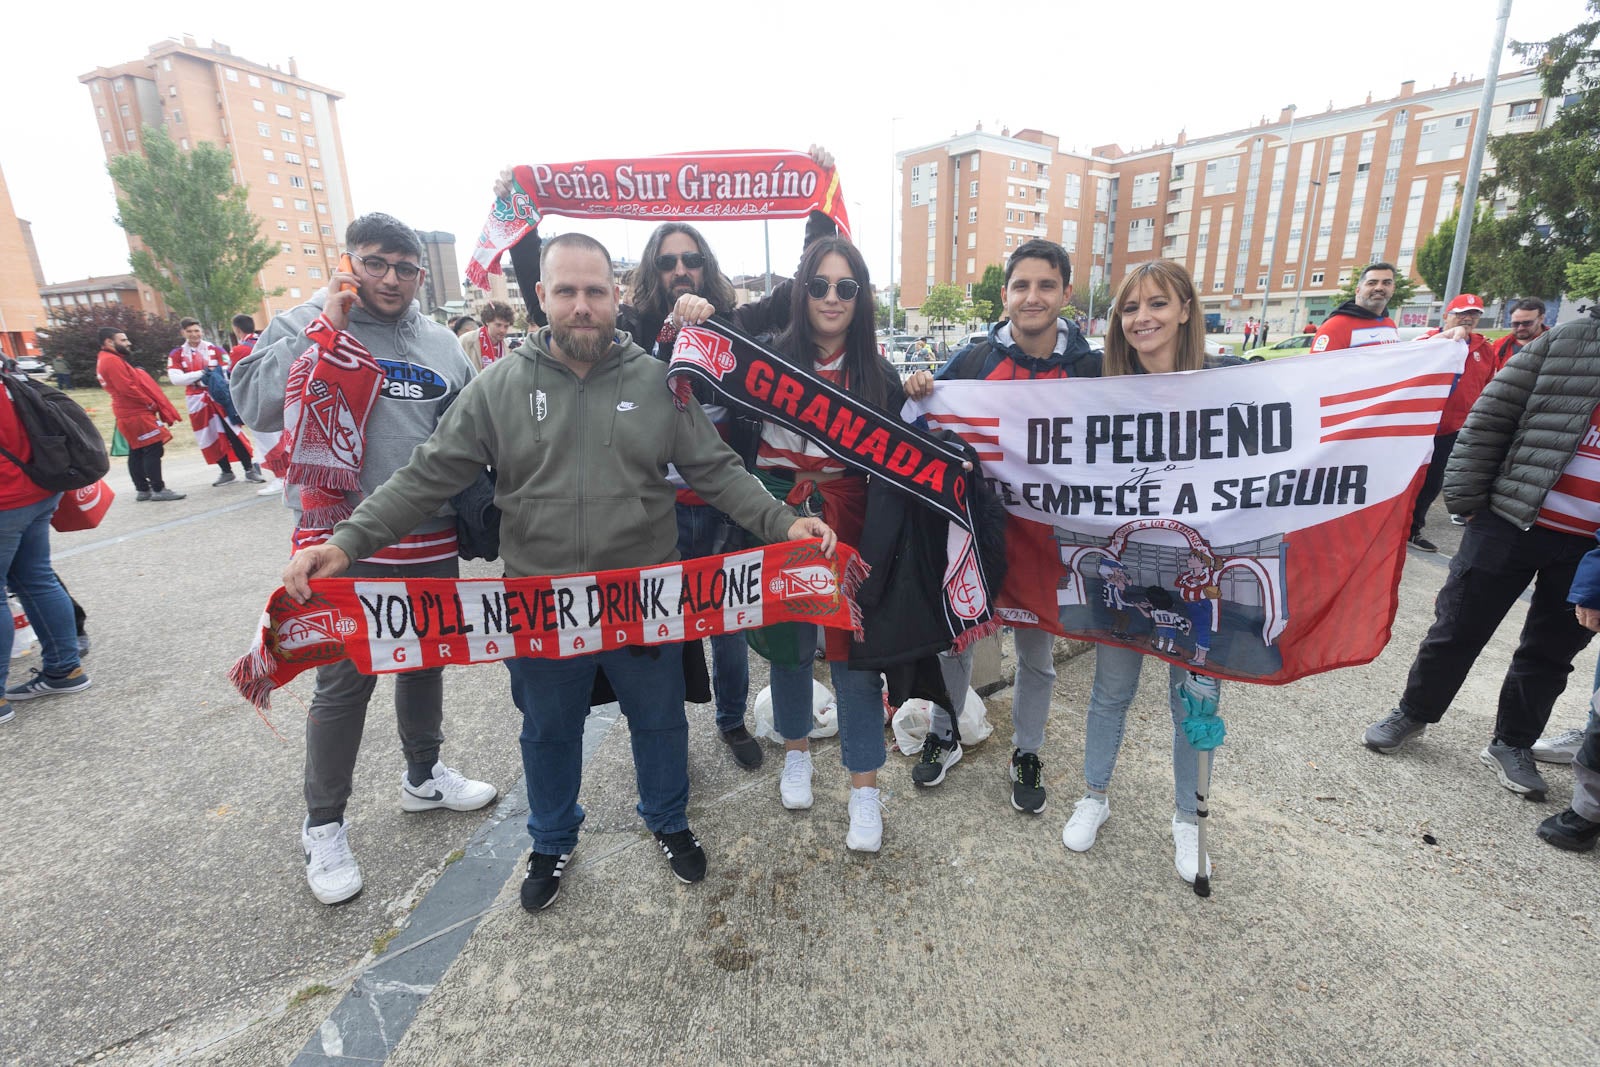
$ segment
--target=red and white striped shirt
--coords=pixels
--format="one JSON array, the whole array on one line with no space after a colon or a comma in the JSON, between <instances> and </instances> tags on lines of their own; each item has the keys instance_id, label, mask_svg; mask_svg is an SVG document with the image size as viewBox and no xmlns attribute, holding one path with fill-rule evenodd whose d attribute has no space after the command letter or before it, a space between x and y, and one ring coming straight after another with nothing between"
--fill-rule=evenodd
<instances>
[{"instance_id":1,"label":"red and white striped shirt","mask_svg":"<svg viewBox=\"0 0 1600 1067\"><path fill-rule=\"evenodd\" d=\"M847 469L844 464L826 453L808 438L775 422L763 422L756 462L757 468L802 473L842 473ZM844 348L842 347L827 360L816 364L815 371L818 376L842 388L847 388L844 370Z\"/></svg>"},{"instance_id":2,"label":"red and white striped shirt","mask_svg":"<svg viewBox=\"0 0 1600 1067\"><path fill-rule=\"evenodd\" d=\"M1546 528L1593 538L1600 527L1600 407L1597 407L1575 453L1541 505L1535 524Z\"/></svg>"},{"instance_id":3,"label":"red and white striped shirt","mask_svg":"<svg viewBox=\"0 0 1600 1067\"><path fill-rule=\"evenodd\" d=\"M429 533L413 533L395 544L380 550L360 562L399 566L423 564L451 559L458 555L459 547L456 529L452 527ZM324 543L331 537L332 529L297 529L291 536L292 547L291 554L298 553L301 549Z\"/></svg>"}]
</instances>

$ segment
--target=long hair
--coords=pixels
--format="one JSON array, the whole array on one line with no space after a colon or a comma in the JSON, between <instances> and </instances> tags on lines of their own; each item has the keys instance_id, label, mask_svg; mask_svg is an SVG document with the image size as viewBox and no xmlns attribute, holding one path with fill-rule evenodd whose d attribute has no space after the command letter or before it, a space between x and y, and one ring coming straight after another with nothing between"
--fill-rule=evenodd
<instances>
[{"instance_id":1,"label":"long hair","mask_svg":"<svg viewBox=\"0 0 1600 1067\"><path fill-rule=\"evenodd\" d=\"M865 260L853 244L840 236L818 239L804 250L791 295L791 312L789 326L776 342L777 349L808 371L815 370L816 344L810 325L807 285L818 274L822 260L829 254L838 254L847 261L850 275L860 286L845 339L844 366L849 392L876 408L887 410L898 386L895 374L878 352L875 331L875 318L870 278Z\"/></svg>"},{"instance_id":2,"label":"long hair","mask_svg":"<svg viewBox=\"0 0 1600 1067\"><path fill-rule=\"evenodd\" d=\"M1103 366L1104 376L1139 373L1144 370L1123 329L1121 309L1127 302L1137 300L1140 287L1147 281L1174 302L1188 307L1188 321L1178 326L1178 345L1174 369L1179 371L1202 369L1205 364L1205 328L1192 279L1185 269L1165 259L1138 264L1125 277L1111 306Z\"/></svg>"},{"instance_id":3,"label":"long hair","mask_svg":"<svg viewBox=\"0 0 1600 1067\"><path fill-rule=\"evenodd\" d=\"M704 258L702 294L718 314L729 315L737 303L732 284L722 273L715 256L702 236L693 226L680 222L669 222L658 226L648 239L639 262L627 279L631 306L648 317L644 321L653 323L654 329L671 309L670 295L664 292L655 260L667 235L680 234L688 236Z\"/></svg>"}]
</instances>

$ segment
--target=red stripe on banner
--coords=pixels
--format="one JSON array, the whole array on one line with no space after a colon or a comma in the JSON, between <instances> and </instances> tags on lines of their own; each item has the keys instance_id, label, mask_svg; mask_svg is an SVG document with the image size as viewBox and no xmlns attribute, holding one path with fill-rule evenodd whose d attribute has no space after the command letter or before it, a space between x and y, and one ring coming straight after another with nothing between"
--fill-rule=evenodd
<instances>
[{"instance_id":1,"label":"red stripe on banner","mask_svg":"<svg viewBox=\"0 0 1600 1067\"><path fill-rule=\"evenodd\" d=\"M1458 375L1445 373L1441 374L1423 375L1391 384L1324 397L1319 402L1325 407L1367 399L1388 394L1402 389L1431 386L1453 386Z\"/></svg>"},{"instance_id":2,"label":"red stripe on banner","mask_svg":"<svg viewBox=\"0 0 1600 1067\"><path fill-rule=\"evenodd\" d=\"M999 440L998 435L986 434L980 434L969 432L955 431L962 439L974 444L988 444L999 445Z\"/></svg>"},{"instance_id":3,"label":"red stripe on banner","mask_svg":"<svg viewBox=\"0 0 1600 1067\"><path fill-rule=\"evenodd\" d=\"M1442 413L1447 397L1439 396L1390 401L1340 413L1321 416L1322 427L1332 426L1364 418L1388 414L1423 412Z\"/></svg>"},{"instance_id":4,"label":"red stripe on banner","mask_svg":"<svg viewBox=\"0 0 1600 1067\"><path fill-rule=\"evenodd\" d=\"M999 427L1001 419L997 417L967 417L951 414L926 413L926 418L932 422L962 423L974 426L988 426Z\"/></svg>"},{"instance_id":5,"label":"red stripe on banner","mask_svg":"<svg viewBox=\"0 0 1600 1067\"><path fill-rule=\"evenodd\" d=\"M989 462L997 462L1004 459L1004 454L1000 452L975 451L975 455L980 461Z\"/></svg>"},{"instance_id":6,"label":"red stripe on banner","mask_svg":"<svg viewBox=\"0 0 1600 1067\"><path fill-rule=\"evenodd\" d=\"M1320 438L1321 442L1389 437L1428 436L1435 436L1438 428L1434 425L1419 425L1413 424L1355 428L1327 433Z\"/></svg>"}]
</instances>

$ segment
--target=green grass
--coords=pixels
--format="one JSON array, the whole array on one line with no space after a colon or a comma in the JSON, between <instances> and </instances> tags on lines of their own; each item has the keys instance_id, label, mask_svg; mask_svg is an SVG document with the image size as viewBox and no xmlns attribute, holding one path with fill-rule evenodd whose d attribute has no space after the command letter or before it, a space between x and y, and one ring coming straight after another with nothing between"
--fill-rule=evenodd
<instances>
[{"instance_id":1,"label":"green grass","mask_svg":"<svg viewBox=\"0 0 1600 1067\"><path fill-rule=\"evenodd\" d=\"M317 997L335 992L334 988L326 984L316 983L302 988L289 999L288 1004L290 1008L298 1007Z\"/></svg>"}]
</instances>

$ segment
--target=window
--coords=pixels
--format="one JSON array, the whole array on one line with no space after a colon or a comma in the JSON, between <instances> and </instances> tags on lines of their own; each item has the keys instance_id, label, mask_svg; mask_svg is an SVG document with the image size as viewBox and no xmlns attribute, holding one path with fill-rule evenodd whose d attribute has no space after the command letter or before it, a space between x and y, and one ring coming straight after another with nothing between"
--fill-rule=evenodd
<instances>
[{"instance_id":1,"label":"window","mask_svg":"<svg viewBox=\"0 0 1600 1067\"><path fill-rule=\"evenodd\" d=\"M312 189L316 191L322 191L324 187L322 182L319 180L314 180L312 183Z\"/></svg>"},{"instance_id":2,"label":"window","mask_svg":"<svg viewBox=\"0 0 1600 1067\"><path fill-rule=\"evenodd\" d=\"M305 100L308 99L308 93L303 87L296 87L296 97L301 100Z\"/></svg>"},{"instance_id":3,"label":"window","mask_svg":"<svg viewBox=\"0 0 1600 1067\"><path fill-rule=\"evenodd\" d=\"M1311 284L1316 285L1321 285L1324 281L1324 271L1314 271L1311 276Z\"/></svg>"},{"instance_id":4,"label":"window","mask_svg":"<svg viewBox=\"0 0 1600 1067\"><path fill-rule=\"evenodd\" d=\"M279 231L286 232L289 230L288 221L280 219L276 221L276 226Z\"/></svg>"},{"instance_id":5,"label":"window","mask_svg":"<svg viewBox=\"0 0 1600 1067\"><path fill-rule=\"evenodd\" d=\"M191 147L187 138L180 138L180 148L186 151Z\"/></svg>"},{"instance_id":6,"label":"window","mask_svg":"<svg viewBox=\"0 0 1600 1067\"><path fill-rule=\"evenodd\" d=\"M1371 166L1370 162L1363 162L1358 164L1357 169L1357 174L1367 173L1371 170Z\"/></svg>"},{"instance_id":7,"label":"window","mask_svg":"<svg viewBox=\"0 0 1600 1067\"><path fill-rule=\"evenodd\" d=\"M1009 169L1014 172L1017 168L1017 162L1014 158L1009 160Z\"/></svg>"},{"instance_id":8,"label":"window","mask_svg":"<svg viewBox=\"0 0 1600 1067\"><path fill-rule=\"evenodd\" d=\"M295 209L299 211L309 211L309 206L308 201L304 199L295 199L294 202Z\"/></svg>"},{"instance_id":9,"label":"window","mask_svg":"<svg viewBox=\"0 0 1600 1067\"><path fill-rule=\"evenodd\" d=\"M976 239L976 232L969 232L967 235L967 248L970 250L975 249Z\"/></svg>"},{"instance_id":10,"label":"window","mask_svg":"<svg viewBox=\"0 0 1600 1067\"><path fill-rule=\"evenodd\" d=\"M1397 182L1398 174L1398 168L1388 168L1385 172L1383 182L1387 185L1392 185Z\"/></svg>"},{"instance_id":11,"label":"window","mask_svg":"<svg viewBox=\"0 0 1600 1067\"><path fill-rule=\"evenodd\" d=\"M304 188L305 184L304 179L298 175L290 175L290 186L296 188Z\"/></svg>"},{"instance_id":12,"label":"window","mask_svg":"<svg viewBox=\"0 0 1600 1067\"><path fill-rule=\"evenodd\" d=\"M280 94L284 94L286 91L285 85L279 81L273 80L271 83L271 88L273 92Z\"/></svg>"},{"instance_id":13,"label":"window","mask_svg":"<svg viewBox=\"0 0 1600 1067\"><path fill-rule=\"evenodd\" d=\"M299 164L302 162L301 158L297 153L285 152L284 157L285 161L292 164Z\"/></svg>"},{"instance_id":14,"label":"window","mask_svg":"<svg viewBox=\"0 0 1600 1067\"><path fill-rule=\"evenodd\" d=\"M1007 189L1007 195L1008 199L1016 199L1016 187L1012 184L1008 184Z\"/></svg>"},{"instance_id":15,"label":"window","mask_svg":"<svg viewBox=\"0 0 1600 1067\"><path fill-rule=\"evenodd\" d=\"M307 161L307 165L311 168L316 169L320 169L320 160L316 157L310 157Z\"/></svg>"},{"instance_id":16,"label":"window","mask_svg":"<svg viewBox=\"0 0 1600 1067\"><path fill-rule=\"evenodd\" d=\"M314 245L307 244L302 246L303 255L314 256L318 255L318 248Z\"/></svg>"},{"instance_id":17,"label":"window","mask_svg":"<svg viewBox=\"0 0 1600 1067\"><path fill-rule=\"evenodd\" d=\"M328 225L324 224L320 226L320 233L325 236L330 236L332 232L331 227ZM330 251L329 255L332 256L332 252Z\"/></svg>"},{"instance_id":18,"label":"window","mask_svg":"<svg viewBox=\"0 0 1600 1067\"><path fill-rule=\"evenodd\" d=\"M125 129L124 133L126 142L133 143L137 141L137 136L135 131L131 129Z\"/></svg>"},{"instance_id":19,"label":"window","mask_svg":"<svg viewBox=\"0 0 1600 1067\"><path fill-rule=\"evenodd\" d=\"M293 111L287 105L275 105L275 112L279 117L286 118L293 118Z\"/></svg>"},{"instance_id":20,"label":"window","mask_svg":"<svg viewBox=\"0 0 1600 1067\"><path fill-rule=\"evenodd\" d=\"M234 82L238 82L239 78L236 70L229 68L230 69L225 69L224 74L227 81Z\"/></svg>"},{"instance_id":21,"label":"window","mask_svg":"<svg viewBox=\"0 0 1600 1067\"><path fill-rule=\"evenodd\" d=\"M913 207L921 205L921 193L918 191L911 191L910 203Z\"/></svg>"},{"instance_id":22,"label":"window","mask_svg":"<svg viewBox=\"0 0 1600 1067\"><path fill-rule=\"evenodd\" d=\"M314 136L308 134L303 137L303 142L307 148L316 147L316 141Z\"/></svg>"},{"instance_id":23,"label":"window","mask_svg":"<svg viewBox=\"0 0 1600 1067\"><path fill-rule=\"evenodd\" d=\"M292 130L284 129L280 131L281 138L284 142L291 143L297 143L297 134Z\"/></svg>"},{"instance_id":24,"label":"window","mask_svg":"<svg viewBox=\"0 0 1600 1067\"><path fill-rule=\"evenodd\" d=\"M263 102L257 99L258 100L252 100L253 109L258 112L265 112L265 106Z\"/></svg>"},{"instance_id":25,"label":"window","mask_svg":"<svg viewBox=\"0 0 1600 1067\"><path fill-rule=\"evenodd\" d=\"M275 185L279 184L279 175L275 172L268 172L267 176L267 180L269 184Z\"/></svg>"},{"instance_id":26,"label":"window","mask_svg":"<svg viewBox=\"0 0 1600 1067\"><path fill-rule=\"evenodd\" d=\"M302 294L300 287L290 287L289 295L294 298L300 298Z\"/></svg>"},{"instance_id":27,"label":"window","mask_svg":"<svg viewBox=\"0 0 1600 1067\"><path fill-rule=\"evenodd\" d=\"M284 200L282 197L274 196L271 199L272 207L280 209L284 207Z\"/></svg>"},{"instance_id":28,"label":"window","mask_svg":"<svg viewBox=\"0 0 1600 1067\"><path fill-rule=\"evenodd\" d=\"M1394 118L1393 125L1397 127L1404 126L1408 123L1409 117L1409 113L1407 109L1400 109Z\"/></svg>"},{"instance_id":29,"label":"window","mask_svg":"<svg viewBox=\"0 0 1600 1067\"><path fill-rule=\"evenodd\" d=\"M262 149L262 156L265 161L275 161L275 155L272 149Z\"/></svg>"},{"instance_id":30,"label":"window","mask_svg":"<svg viewBox=\"0 0 1600 1067\"><path fill-rule=\"evenodd\" d=\"M1436 132L1438 128L1438 120L1423 122L1421 129L1421 133L1425 136Z\"/></svg>"},{"instance_id":31,"label":"window","mask_svg":"<svg viewBox=\"0 0 1600 1067\"><path fill-rule=\"evenodd\" d=\"M292 252L293 246L288 242L280 242L280 250L285 253Z\"/></svg>"},{"instance_id":32,"label":"window","mask_svg":"<svg viewBox=\"0 0 1600 1067\"><path fill-rule=\"evenodd\" d=\"M119 113L124 117L129 117L131 113L129 104L122 104L119 109Z\"/></svg>"},{"instance_id":33,"label":"window","mask_svg":"<svg viewBox=\"0 0 1600 1067\"><path fill-rule=\"evenodd\" d=\"M968 219L969 224L975 224L977 221L978 212L976 207L969 208Z\"/></svg>"},{"instance_id":34,"label":"window","mask_svg":"<svg viewBox=\"0 0 1600 1067\"><path fill-rule=\"evenodd\" d=\"M312 122L312 116L307 112L301 111L299 114L299 119L302 123L306 123L308 124Z\"/></svg>"},{"instance_id":35,"label":"window","mask_svg":"<svg viewBox=\"0 0 1600 1067\"><path fill-rule=\"evenodd\" d=\"M103 131L103 136L106 143L110 143L112 141L112 137L111 133L108 129L107 131Z\"/></svg>"},{"instance_id":36,"label":"window","mask_svg":"<svg viewBox=\"0 0 1600 1067\"><path fill-rule=\"evenodd\" d=\"M1281 285L1284 287L1291 287L1295 285L1297 275L1293 272L1283 274Z\"/></svg>"},{"instance_id":37,"label":"window","mask_svg":"<svg viewBox=\"0 0 1600 1067\"><path fill-rule=\"evenodd\" d=\"M1470 125L1471 119L1471 114L1457 115L1453 121L1453 128L1465 128Z\"/></svg>"},{"instance_id":38,"label":"window","mask_svg":"<svg viewBox=\"0 0 1600 1067\"><path fill-rule=\"evenodd\" d=\"M247 82L250 87L255 88L261 88L261 81L259 77L253 74L247 75Z\"/></svg>"},{"instance_id":39,"label":"window","mask_svg":"<svg viewBox=\"0 0 1600 1067\"><path fill-rule=\"evenodd\" d=\"M100 118L106 118L106 112L105 107L101 106L97 108L97 113Z\"/></svg>"},{"instance_id":40,"label":"window","mask_svg":"<svg viewBox=\"0 0 1600 1067\"><path fill-rule=\"evenodd\" d=\"M966 273L970 275L975 272L975 260L971 257L966 258ZM968 290L972 287L968 284ZM969 300L970 298L970 291L969 293Z\"/></svg>"},{"instance_id":41,"label":"window","mask_svg":"<svg viewBox=\"0 0 1600 1067\"><path fill-rule=\"evenodd\" d=\"M1186 164L1180 164L1173 167L1172 180L1174 183L1183 181L1185 176Z\"/></svg>"},{"instance_id":42,"label":"window","mask_svg":"<svg viewBox=\"0 0 1600 1067\"><path fill-rule=\"evenodd\" d=\"M122 92L124 87L124 82L122 78L118 78L113 81L113 90L116 94Z\"/></svg>"},{"instance_id":43,"label":"window","mask_svg":"<svg viewBox=\"0 0 1600 1067\"><path fill-rule=\"evenodd\" d=\"M1013 236L1008 234L1005 238L1005 246L1009 248L1013 245Z\"/></svg>"},{"instance_id":44,"label":"window","mask_svg":"<svg viewBox=\"0 0 1600 1067\"><path fill-rule=\"evenodd\" d=\"M1375 142L1376 132L1370 130L1363 132L1360 143L1360 148L1363 150L1371 149Z\"/></svg>"},{"instance_id":45,"label":"window","mask_svg":"<svg viewBox=\"0 0 1600 1067\"><path fill-rule=\"evenodd\" d=\"M271 132L271 128L266 122L257 122L256 127L259 136L266 137L270 137Z\"/></svg>"},{"instance_id":46,"label":"window","mask_svg":"<svg viewBox=\"0 0 1600 1067\"><path fill-rule=\"evenodd\" d=\"M920 180L921 174L921 169L920 165L913 165L911 172L911 178L913 181Z\"/></svg>"},{"instance_id":47,"label":"window","mask_svg":"<svg viewBox=\"0 0 1600 1067\"><path fill-rule=\"evenodd\" d=\"M1064 205L1069 208L1076 208L1080 205L1082 181L1082 176L1075 174L1070 174L1065 176L1063 183L1064 195Z\"/></svg>"},{"instance_id":48,"label":"window","mask_svg":"<svg viewBox=\"0 0 1600 1067\"><path fill-rule=\"evenodd\" d=\"M299 224L299 231L304 234L314 234L313 224L308 221L301 221Z\"/></svg>"},{"instance_id":49,"label":"window","mask_svg":"<svg viewBox=\"0 0 1600 1067\"><path fill-rule=\"evenodd\" d=\"M317 266L308 268L308 276L314 279L321 279L323 275L322 267Z\"/></svg>"},{"instance_id":50,"label":"window","mask_svg":"<svg viewBox=\"0 0 1600 1067\"><path fill-rule=\"evenodd\" d=\"M327 214L327 204L319 201L316 205L316 211L320 214Z\"/></svg>"},{"instance_id":51,"label":"window","mask_svg":"<svg viewBox=\"0 0 1600 1067\"><path fill-rule=\"evenodd\" d=\"M1257 276L1256 287L1258 289L1264 289L1267 285L1268 275L1264 274L1260 274Z\"/></svg>"},{"instance_id":52,"label":"window","mask_svg":"<svg viewBox=\"0 0 1600 1067\"><path fill-rule=\"evenodd\" d=\"M284 267L285 274L289 276L295 276L297 273L297 266L290 264Z\"/></svg>"},{"instance_id":53,"label":"window","mask_svg":"<svg viewBox=\"0 0 1600 1067\"><path fill-rule=\"evenodd\" d=\"M1135 176L1132 183L1132 195L1130 203L1130 207L1135 209L1154 205L1157 201L1159 194L1159 172L1149 172Z\"/></svg>"},{"instance_id":54,"label":"window","mask_svg":"<svg viewBox=\"0 0 1600 1067\"><path fill-rule=\"evenodd\" d=\"M99 81L92 83L92 90L95 95L102 95L102 87Z\"/></svg>"},{"instance_id":55,"label":"window","mask_svg":"<svg viewBox=\"0 0 1600 1067\"><path fill-rule=\"evenodd\" d=\"M1023 173L1027 173L1028 169L1028 162L1024 160L1020 164L1020 171Z\"/></svg>"},{"instance_id":56,"label":"window","mask_svg":"<svg viewBox=\"0 0 1600 1067\"><path fill-rule=\"evenodd\" d=\"M169 98L175 98L178 94L177 87L175 84L169 86Z\"/></svg>"}]
</instances>

